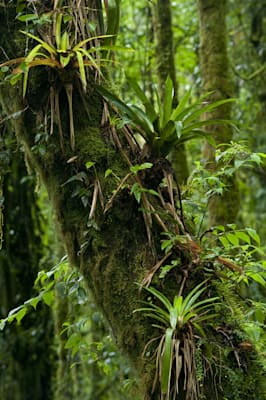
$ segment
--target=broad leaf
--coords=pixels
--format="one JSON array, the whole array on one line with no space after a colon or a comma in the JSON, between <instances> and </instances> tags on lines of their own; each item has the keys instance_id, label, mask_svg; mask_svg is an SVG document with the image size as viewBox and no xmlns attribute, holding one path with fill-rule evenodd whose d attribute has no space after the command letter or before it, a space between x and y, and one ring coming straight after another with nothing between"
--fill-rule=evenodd
<instances>
[{"instance_id":1,"label":"broad leaf","mask_svg":"<svg viewBox=\"0 0 266 400\"><path fill-rule=\"evenodd\" d=\"M189 89L185 95L186 96L183 96L178 105L172 112L169 120L176 121L179 116L183 111L185 108L191 95L191 88L190 91Z\"/></svg>"},{"instance_id":2,"label":"broad leaf","mask_svg":"<svg viewBox=\"0 0 266 400\"><path fill-rule=\"evenodd\" d=\"M149 100L146 96L144 92L134 79L127 77L127 79L130 85L134 91L137 96L140 100L145 108L147 115L151 122L155 121L156 117L157 119L157 114L153 106Z\"/></svg>"}]
</instances>

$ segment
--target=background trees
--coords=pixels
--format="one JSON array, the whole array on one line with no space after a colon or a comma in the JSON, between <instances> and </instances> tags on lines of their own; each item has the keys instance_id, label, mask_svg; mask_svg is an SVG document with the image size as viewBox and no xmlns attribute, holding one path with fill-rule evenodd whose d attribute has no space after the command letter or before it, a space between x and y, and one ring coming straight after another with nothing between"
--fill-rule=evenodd
<instances>
[{"instance_id":1,"label":"background trees","mask_svg":"<svg viewBox=\"0 0 266 400\"><path fill-rule=\"evenodd\" d=\"M2 123L13 122L6 129L15 131L18 143L22 146L28 164L41 178L47 190L61 239L66 249L71 270L64 260L50 271L39 274L40 295L2 321L2 327L13 318L20 319L22 313L41 300L54 308L57 339L57 378L51 398L93 396L97 389L93 378L111 365L109 382L98 393L98 398L109 398L113 382L130 373L133 393L131 398L174 398L174 390L180 398L204 398L265 399L261 370L265 348L263 290L257 287L264 284L263 248L254 229L245 230L253 215L252 196L243 183L248 175L252 183L253 175L249 168L252 164L263 175L260 165L265 155L251 152L249 145L230 143L233 131L216 119L230 119L230 103L224 103L214 110L205 98L195 105L204 84L222 99L232 96L226 42L228 36L231 50L238 38L234 30L241 15L236 3L231 1L227 32L224 25L226 10L224 2L199 2L201 25L200 32L192 2L158 2L151 7L151 3L118 1L96 1L36 2L18 1L1 3L0 45L3 57L1 95ZM84 304L89 297L84 281L94 295L94 300L108 322L118 346L130 361L130 365L117 374L111 374L120 362L111 355L113 345L105 338L96 340L100 345L89 346L102 329L85 318L81 323L76 314L88 312ZM216 142L229 144L215 153L220 168L210 171L200 164L201 150L195 138L209 137L203 131L204 125L201 119L203 107L212 119ZM169 160L173 145L180 149L173 164L181 165L180 148L189 161L191 177L181 185ZM246 199L239 211L239 227L234 226L233 213L224 213L236 200L236 191L231 192L237 176ZM160 326L154 327L145 312L133 312L141 306L139 300L153 300ZM263 26L255 13L251 18L251 45L257 49L261 44ZM201 309L195 300L209 301L217 297L221 300L215 306L215 313ZM186 315L180 308L196 286L198 291ZM242 123L253 121L247 108L244 119L241 106L235 106L235 111ZM139 291L136 282L145 286L151 283L159 292ZM202 42L202 73L198 69L198 43ZM205 217L208 203L214 205L210 210L211 226L207 225ZM136 48L134 53L121 49L118 45L131 45ZM243 90L244 82L238 80L241 95L244 99L249 90ZM168 12L167 20L173 22L164 27L163 10ZM117 33L121 8L120 35L115 39L112 35ZM70 361L76 363L72 370L63 370ZM157 37L157 47L149 45L152 37ZM263 65L256 70L255 79L263 72ZM241 140L244 130L242 125L236 139ZM222 206L218 206L217 194L222 194ZM207 41L205 34L207 27L212 35ZM212 74L208 73L207 65L213 65ZM188 89L193 83L195 88L190 95ZM160 70L161 60L169 60ZM209 312L205 322L201 312ZM164 46L167 28L169 38ZM74 271L76 266L84 278ZM221 24L221 33L218 29L217 19ZM178 80L180 93L176 97ZM62 323L64 334L59 334ZM137 385L132 379L135 372Z\"/></svg>"}]
</instances>

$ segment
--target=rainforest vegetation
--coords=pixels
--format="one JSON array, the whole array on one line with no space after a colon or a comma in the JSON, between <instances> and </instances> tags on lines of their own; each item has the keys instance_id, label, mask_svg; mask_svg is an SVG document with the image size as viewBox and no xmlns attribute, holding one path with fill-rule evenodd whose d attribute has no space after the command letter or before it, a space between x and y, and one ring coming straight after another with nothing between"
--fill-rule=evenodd
<instances>
[{"instance_id":1,"label":"rainforest vegetation","mask_svg":"<svg viewBox=\"0 0 266 400\"><path fill-rule=\"evenodd\" d=\"M6 400L266 400L266 334L265 330L266 292L266 73L266 0L213 0L0 0L0 399Z\"/></svg>"}]
</instances>

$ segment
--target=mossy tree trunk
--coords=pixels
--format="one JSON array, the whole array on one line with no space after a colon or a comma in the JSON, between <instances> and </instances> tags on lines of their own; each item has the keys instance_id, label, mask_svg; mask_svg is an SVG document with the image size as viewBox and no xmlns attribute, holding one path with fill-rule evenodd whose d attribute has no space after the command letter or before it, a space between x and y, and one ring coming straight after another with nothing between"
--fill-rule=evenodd
<instances>
[{"instance_id":1,"label":"mossy tree trunk","mask_svg":"<svg viewBox=\"0 0 266 400\"><path fill-rule=\"evenodd\" d=\"M234 91L233 83L230 76L229 69L229 63L227 51L226 9L226 1L204 0L199 0L200 32L200 49L201 69L203 84L203 93L214 91L207 100L212 101L229 98L233 97ZM210 199L209 206L209 222L210 226L222 224L231 223L236 220L239 206L239 198L237 184L235 175L225 179L226 188L221 196L215 196ZM232 127L228 125L217 125L209 128L213 135L217 145L229 143L232 139L233 135ZM206 116L207 118L231 120L231 102L217 108ZM210 144L206 144L204 150L204 158L207 166L211 171L215 171L219 166L215 164L215 150Z\"/></svg>"},{"instance_id":2,"label":"mossy tree trunk","mask_svg":"<svg viewBox=\"0 0 266 400\"><path fill-rule=\"evenodd\" d=\"M266 51L265 47L266 35L266 2L262 1L255 4L250 5L250 11L251 15L250 22L250 38L257 61L256 65L259 70L264 66L264 70L253 79L249 85L248 81L247 84L252 92L254 97L258 99L259 105L259 109L256 115L255 128L256 126L256 134L252 139L252 147L256 150L265 152L266 146L266 90L265 73ZM255 203L257 218L257 228L263 238L266 235L265 224L263 223L266 212L266 194L264 189L266 184L266 167L257 170L262 191L259 191L260 195L259 197L257 192L255 198Z\"/></svg>"},{"instance_id":3,"label":"mossy tree trunk","mask_svg":"<svg viewBox=\"0 0 266 400\"><path fill-rule=\"evenodd\" d=\"M176 107L178 103L178 83L176 73L174 47L174 41L172 27L172 13L170 0L157 0L157 1L154 7L155 21L156 54L156 60L159 84L159 90L160 98L163 100L165 96L165 83L168 75L170 77L173 83L174 97L174 101L173 103ZM169 157L174 168L178 180L181 184L186 182L189 174L185 146L181 145L176 148L173 148Z\"/></svg>"}]
</instances>

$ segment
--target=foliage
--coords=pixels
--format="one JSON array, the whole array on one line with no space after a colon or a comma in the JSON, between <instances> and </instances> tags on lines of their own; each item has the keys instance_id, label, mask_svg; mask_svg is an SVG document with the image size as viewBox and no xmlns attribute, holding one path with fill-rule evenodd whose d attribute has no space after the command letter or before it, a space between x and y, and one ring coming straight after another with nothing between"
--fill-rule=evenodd
<instances>
[{"instance_id":1,"label":"foliage","mask_svg":"<svg viewBox=\"0 0 266 400\"><path fill-rule=\"evenodd\" d=\"M62 34L62 26L63 14L59 13L56 18L55 29L55 40L56 46L53 45L34 35L29 32L21 31L26 36L38 42L38 44L30 50L29 54L25 57L20 58L7 61L1 64L0 67L4 67L14 64L19 64L19 67L13 71L13 75L11 75L10 80L11 84L15 84L24 75L23 84L23 98L26 94L28 75L30 68L41 66L46 66L55 69L59 71L66 68L71 63L71 68L78 68L79 72L79 76L85 92L87 83L85 67L94 67L100 74L99 57L94 56L96 52L103 49L92 46L88 49L83 48L89 43L94 42L99 39L107 38L113 35L101 35L85 39L75 44L70 49L70 37L66 29Z\"/></svg>"},{"instance_id":2,"label":"foliage","mask_svg":"<svg viewBox=\"0 0 266 400\"><path fill-rule=\"evenodd\" d=\"M204 282L193 289L184 299L182 295L175 295L173 305L164 294L152 287L146 288L146 290L162 303L162 307L147 301L147 306L140 308L134 311L143 312L145 316L157 320L153 326L164 332L158 337L159 343L156 352L156 373L153 388L155 389L158 377L160 382L161 388L162 398L169 399L175 399L179 393L179 377L182 372L185 376L185 389L190 399L197 399L199 392L196 375L195 364L195 348L193 328L200 333L201 336L205 336L202 323L208 319L212 319L217 315L210 312L210 308L214 307L217 303L218 297L207 298L199 301L198 299L207 288L203 286ZM155 340L153 338L146 347Z\"/></svg>"},{"instance_id":3,"label":"foliage","mask_svg":"<svg viewBox=\"0 0 266 400\"><path fill-rule=\"evenodd\" d=\"M11 310L6 318L0 320L0 330L4 330L7 324L12 324L15 320L19 325L26 315L31 313L34 310L39 312L41 302L55 311L58 302L62 302L64 308L68 308L68 302L71 302L71 309L60 327L60 336L67 336L64 344L64 348L68 353L68 359L70 363L64 367L70 369L86 367L88 376L86 381L80 383L80 393L82 387L83 393L90 394L90 374L93 378L94 372L98 371L97 379L98 381L94 388L94 395L97 395L97 390L107 400L112 398L123 399L127 399L127 393L131 386L135 384L134 379L128 379L131 370L124 358L120 354L114 342L102 316L97 309L84 282L84 277L79 274L77 270L70 269L66 256L49 271L43 270L39 272L35 282L35 287L38 291L38 295L27 300L22 305ZM95 336L95 329L98 336ZM55 341L60 339L55 337Z\"/></svg>"},{"instance_id":4,"label":"foliage","mask_svg":"<svg viewBox=\"0 0 266 400\"><path fill-rule=\"evenodd\" d=\"M40 66L47 67L56 73L55 77L48 79L50 87L51 125L50 132L52 135L54 128L54 116L56 117L58 126L61 148L64 152L64 145L59 102L59 94L62 85L66 93L68 104L70 141L71 149L74 150L75 144L74 122L73 111L73 77L77 77L81 82L85 94L87 87L87 74L85 68L89 68L95 71L99 79L102 75L102 66L110 61L110 57L105 55L115 50L114 45L110 46L108 42L100 47L100 40L108 40L113 38L114 34L97 35L84 38L78 42L77 37L84 37L84 28L77 28L76 24L73 32L73 19L71 15L71 7L67 14L64 10L64 14L60 8L55 7L53 14L45 14L45 18L42 22L47 25L52 23L52 27L48 35L44 35L44 38L35 35L28 31L21 30L20 32L30 39L34 40L38 44L32 48L26 56L12 59L0 64L2 73L8 72L10 65L19 65L6 78L14 86L23 76L23 85L22 89L23 97L25 97L28 85L29 70ZM24 22L34 21L36 23L41 20L37 14L25 15L23 19L20 15L19 19ZM60 83L58 90L55 84L58 79ZM119 1L116 1L116 5L113 9L117 8ZM108 15L111 18L110 14L111 6ZM119 50L125 50L120 47Z\"/></svg>"},{"instance_id":5,"label":"foliage","mask_svg":"<svg viewBox=\"0 0 266 400\"><path fill-rule=\"evenodd\" d=\"M217 146L214 162L220 167L215 170L211 169L207 169L202 161L195 161L192 172L183 191L183 200L184 208L190 215L193 208L197 211L194 216L194 221L196 224L197 235L200 236L205 226L205 218L207 210L207 206L211 198L216 195L220 196L226 191L231 191L231 187L226 184L227 178L236 175L241 188L247 178L247 174L256 169L260 169L264 168L265 162L265 153L261 152L254 152L249 148L245 142L232 142L229 145L223 144Z\"/></svg>"},{"instance_id":6,"label":"foliage","mask_svg":"<svg viewBox=\"0 0 266 400\"><path fill-rule=\"evenodd\" d=\"M226 103L234 101L234 99L221 100L205 105L206 99L210 93L203 96L193 104L189 106L191 91L189 91L181 100L177 107L173 107L173 85L171 79L168 77L165 84L165 97L162 104L157 94L157 107L153 106L152 102L146 97L145 93L134 80L128 78L129 84L142 104L143 108L133 105L129 106L115 95L103 87L98 87L98 91L115 107L127 123L130 122L133 126L137 133L139 133L145 142L148 148L148 153L153 157L166 157L174 146L181 145L193 139L204 138L214 144L212 136L203 131L202 127L210 125L224 124L226 123L231 124L232 122L224 120L211 119L200 121L200 116Z\"/></svg>"},{"instance_id":7,"label":"foliage","mask_svg":"<svg viewBox=\"0 0 266 400\"><path fill-rule=\"evenodd\" d=\"M127 79L125 89L127 93L120 97L134 99L130 106L102 85L97 88L107 102L113 105L118 117L118 131L130 127L134 139L141 137L142 152L133 154L133 160L129 159L128 145L122 147L114 126L105 136L105 124L100 124L104 140L109 140L129 165L121 179L116 173L116 167L103 162L105 172L98 173L97 160L89 161L79 169L78 163L70 170L74 173L62 182L60 189L64 191L69 183L86 183L86 191L77 184L72 193L72 199L79 196L85 208L91 204L90 214L93 218L87 224L87 228L100 230L95 220L97 202L99 198L106 221L110 210L125 194L133 196L143 216L148 238L148 252L156 238L156 263L144 279L143 285L153 280L153 286L146 289L153 299L137 310L155 321L153 334L160 334L149 341L145 349L153 347L157 339L155 386L160 383L163 398L177 397L182 391L181 382L184 372L185 384L189 398L200 398L197 377L202 386L209 370L213 372L213 381L229 382L235 400L241 397L241 374L244 370L242 358L249 360L248 352L265 367L265 287L266 269L264 244L253 227L249 229L245 218L237 224L207 227L205 218L208 202L215 196L219 196L231 189L225 183L225 178L236 174L242 182L265 167L265 153L251 151L249 145L233 142L216 148L215 162L220 166L216 171L208 170L199 162L193 163L191 176L186 186L179 187L172 173L167 175L163 169L160 183L152 186L148 180L156 168L155 159L167 157L171 148L195 139L207 139L214 145L211 137L202 130L207 126L233 122L220 120L199 121L202 115L233 100L225 100L207 105L205 95L192 104L191 91L185 86L192 75L198 85L200 78L196 65L197 53L192 45L198 41L195 31L196 19L192 3L173 2L172 7L180 7L180 13L175 13L174 31L176 48L183 49L176 55L180 68L178 72L182 85L181 91L186 93L176 108L173 104L171 79L166 80L166 95L162 103L156 93L156 79L148 80L149 71L154 78L153 48L143 49L143 42L149 43L147 32L152 29L149 3L137 1L133 4L125 1L127 8L131 7L132 15L139 32L129 32L132 21L127 22L123 8L124 28L131 37L122 39L126 45L135 43L136 51L132 57L138 59L137 66L127 59L122 59L126 70L130 70L130 76L140 76L141 85L131 78ZM34 12L18 16L19 22L26 22L27 31L23 30L27 43L38 42L26 56L2 63L2 72L6 73L10 65L18 65L9 77L12 83L23 77L23 95L29 86L28 75L32 68L43 66L58 78L66 93L68 101L72 151L74 147L72 105L73 75L85 91L89 88L88 70L93 71L95 80L102 76L102 65L111 65L114 61L113 53L109 59L107 53L113 50L119 23L120 0L105 1L106 25L101 20L101 35L96 35L95 21L85 21L93 33L88 39L73 33L72 8L63 6L54 13L38 15ZM69 271L68 261L64 259L49 272L41 272L36 281L40 293L12 311L0 323L1 330L14 321L20 323L26 314L43 302L55 310L57 299L71 302L71 316L64 323L62 335L66 335L65 349L72 363L72 368L85 364L102 370L106 379L104 385L108 388L131 371L119 357L108 332L96 341L92 336L93 321L101 325L101 318L95 310L82 309L90 296L78 271ZM46 113L51 119L51 134L53 131L53 117L56 112L59 134L63 135L58 104L60 93L55 91L51 98L51 109ZM36 27L54 24L55 35L46 40ZM180 290L172 302L165 293L156 289L159 285ZM17 2L17 13L36 6L41 2L22 1ZM205 281L189 292L190 280ZM222 338L216 346L211 343L213 331ZM83 169L94 169L93 184ZM101 192L109 178L107 201ZM220 320L216 320L211 307L218 308ZM249 207L246 215L254 217L254 207ZM110 393L125 399L126 393L115 392ZM149 22L147 30L143 23L144 12ZM184 47L182 42L189 43L189 51ZM16 118L14 113L3 120ZM254 67L251 62L242 69ZM245 99L240 97L242 111ZM237 120L242 118L243 113L239 111ZM249 103L244 112L250 113ZM86 236L86 246L91 245ZM122 235L114 229L114 235ZM224 304L221 309L217 300ZM98 47L99 39L104 45ZM255 114L249 119L254 122ZM51 92L57 88L51 85ZM241 138L242 132L236 134Z\"/></svg>"},{"instance_id":8,"label":"foliage","mask_svg":"<svg viewBox=\"0 0 266 400\"><path fill-rule=\"evenodd\" d=\"M218 297L198 301L198 297L204 292L203 283L195 288L184 298L180 295L175 296L173 305L165 295L152 286L145 289L162 303L163 307L158 306L157 302L147 302L147 306L136 310L143 312L146 317L151 318L158 322L152 325L162 331L159 336L155 336L146 344L145 353L155 340L159 342L156 351L156 373L153 387L154 391L158 380L161 385L162 398L174 398L179 392L178 381L183 367L185 376L191 376L196 381L196 354L195 333L190 333L197 331L197 338L205 339L204 322L209 319L215 321L216 314L210 313L210 308L219 306L217 300L224 304L219 310L219 315L228 313L228 308L233 312L232 321L238 320L239 328L246 333L241 335L243 346L256 349L258 353L258 361L265 370L264 356L266 343L265 339L264 302L257 303L257 312L252 311L254 304L248 293L251 287L266 287L265 250L257 233L254 229L248 227L240 229L234 224L215 226L202 232L204 215L201 210L194 207L190 211L185 200L180 203L184 205L185 227L190 220L199 221L195 230L196 234L192 238L185 230L182 235L173 231L163 232L163 238L161 242L161 249L165 252L165 256L147 275L142 284L149 284L151 280L158 282L154 276L155 272L159 270L159 279L166 280L183 267L176 255L180 249L190 254L190 261L194 270L199 269L206 278L211 280L210 287L215 287L217 282L217 291ZM265 153L252 153L243 145L233 143L229 146L222 146L218 149L216 157L221 164L221 170L215 171L206 170L203 166L198 166L199 177L195 174L189 182L190 193L196 190L196 202L198 202L199 185L201 185L203 206L210 197L219 192L215 189L221 187L226 190L222 185L224 176L229 175L244 168L249 168L264 163ZM187 385L186 392L190 398L199 398L199 388L191 381L185 380ZM208 349L207 361L211 366L214 357ZM234 296L231 290L237 293L236 302L232 304L231 300ZM223 293L226 287L230 287L226 298ZM181 292L186 281L185 276L180 287ZM223 286L223 290L219 290L219 281ZM178 386L173 389L175 381ZM243 292L246 298L243 303ZM235 349L232 343L229 348ZM204 314L205 307L209 309ZM164 263L167 258L170 262Z\"/></svg>"}]
</instances>

